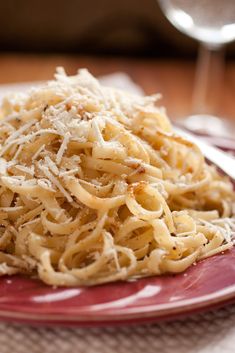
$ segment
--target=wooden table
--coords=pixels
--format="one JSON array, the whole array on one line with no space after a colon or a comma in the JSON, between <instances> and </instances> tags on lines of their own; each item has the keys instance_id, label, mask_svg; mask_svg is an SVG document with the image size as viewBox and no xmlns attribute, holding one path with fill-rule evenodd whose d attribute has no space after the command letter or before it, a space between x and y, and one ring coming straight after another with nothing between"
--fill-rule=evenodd
<instances>
[{"instance_id":1,"label":"wooden table","mask_svg":"<svg viewBox=\"0 0 235 353\"><path fill-rule=\"evenodd\" d=\"M52 79L56 66L64 66L68 74L74 74L78 68L86 67L95 75L102 75L117 71L123 71L128 73L136 82L142 86L147 93L161 92L163 96L162 104L166 105L168 113L171 118L177 118L190 114L192 90L194 77L194 71L195 67L194 62L190 61L146 59L107 58L93 57L83 57L76 55L31 55L5 54L0 56L0 83L5 83ZM229 62L226 67L224 87L222 91L221 104L219 112L222 116L227 116L235 121L235 105L234 101L235 91L235 63Z\"/></svg>"}]
</instances>

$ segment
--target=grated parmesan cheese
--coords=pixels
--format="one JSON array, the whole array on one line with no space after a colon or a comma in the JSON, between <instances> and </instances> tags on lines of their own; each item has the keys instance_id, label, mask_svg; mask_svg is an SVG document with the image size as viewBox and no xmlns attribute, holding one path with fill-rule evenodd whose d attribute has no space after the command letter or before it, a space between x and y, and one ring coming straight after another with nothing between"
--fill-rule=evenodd
<instances>
[{"instance_id":1,"label":"grated parmesan cheese","mask_svg":"<svg viewBox=\"0 0 235 353\"><path fill-rule=\"evenodd\" d=\"M46 156L45 159L45 161L50 169L55 175L59 175L59 170L54 162L53 162L49 156Z\"/></svg>"},{"instance_id":2,"label":"grated parmesan cheese","mask_svg":"<svg viewBox=\"0 0 235 353\"><path fill-rule=\"evenodd\" d=\"M16 168L24 172L33 176L34 176L34 166L28 167L21 165L15 165L15 169Z\"/></svg>"},{"instance_id":3,"label":"grated parmesan cheese","mask_svg":"<svg viewBox=\"0 0 235 353\"><path fill-rule=\"evenodd\" d=\"M44 144L39 147L39 148L32 157L32 160L36 160L40 154L45 148L45 144Z\"/></svg>"},{"instance_id":4,"label":"grated parmesan cheese","mask_svg":"<svg viewBox=\"0 0 235 353\"><path fill-rule=\"evenodd\" d=\"M7 143L14 140L15 139L19 136L21 136L23 133L24 132L29 129L29 128L35 124L36 120L33 120L25 124L21 127L18 129L7 138L9 139L6 139L5 143Z\"/></svg>"},{"instance_id":5,"label":"grated parmesan cheese","mask_svg":"<svg viewBox=\"0 0 235 353\"><path fill-rule=\"evenodd\" d=\"M39 168L42 170L45 175L52 183L53 184L59 189L68 201L68 202L72 202L73 200L69 193L67 192L59 181L49 170L47 166L39 164Z\"/></svg>"},{"instance_id":6,"label":"grated parmesan cheese","mask_svg":"<svg viewBox=\"0 0 235 353\"><path fill-rule=\"evenodd\" d=\"M0 175L6 175L7 173L8 164L6 160L4 158L0 158Z\"/></svg>"},{"instance_id":7,"label":"grated parmesan cheese","mask_svg":"<svg viewBox=\"0 0 235 353\"><path fill-rule=\"evenodd\" d=\"M69 132L66 132L62 143L60 146L58 153L57 151L56 159L56 163L59 164L60 164L64 153L67 148L68 143L70 139L71 135Z\"/></svg>"}]
</instances>

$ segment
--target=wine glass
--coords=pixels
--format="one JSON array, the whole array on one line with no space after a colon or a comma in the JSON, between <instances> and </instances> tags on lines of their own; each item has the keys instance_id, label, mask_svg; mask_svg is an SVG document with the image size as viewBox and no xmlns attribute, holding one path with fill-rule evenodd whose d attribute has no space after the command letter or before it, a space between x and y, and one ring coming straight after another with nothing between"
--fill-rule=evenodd
<instances>
[{"instance_id":1,"label":"wine glass","mask_svg":"<svg viewBox=\"0 0 235 353\"><path fill-rule=\"evenodd\" d=\"M220 119L215 116L216 112L216 106L219 101L223 81L224 63L224 50L225 44L235 40L235 0L158 0L159 4L165 15L168 19L177 29L200 42L200 46L197 66L196 70L195 83L193 97L193 108L192 106L193 115L183 120L183 123L188 129L200 132L204 132L233 137L235 129L231 121L224 119Z\"/></svg>"}]
</instances>

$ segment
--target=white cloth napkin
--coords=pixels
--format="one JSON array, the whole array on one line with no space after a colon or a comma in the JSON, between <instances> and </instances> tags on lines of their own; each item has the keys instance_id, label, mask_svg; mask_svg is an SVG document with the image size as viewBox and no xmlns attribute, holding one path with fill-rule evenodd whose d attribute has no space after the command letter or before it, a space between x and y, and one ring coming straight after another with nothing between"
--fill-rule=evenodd
<instances>
[{"instance_id":1,"label":"white cloth napkin","mask_svg":"<svg viewBox=\"0 0 235 353\"><path fill-rule=\"evenodd\" d=\"M193 316L184 320L150 325L113 328L88 328L84 329L78 328L34 328L22 325L4 324L0 324L0 352L5 353L114 353L203 353L234 353L235 349L235 306L231 306L226 308L204 314Z\"/></svg>"}]
</instances>

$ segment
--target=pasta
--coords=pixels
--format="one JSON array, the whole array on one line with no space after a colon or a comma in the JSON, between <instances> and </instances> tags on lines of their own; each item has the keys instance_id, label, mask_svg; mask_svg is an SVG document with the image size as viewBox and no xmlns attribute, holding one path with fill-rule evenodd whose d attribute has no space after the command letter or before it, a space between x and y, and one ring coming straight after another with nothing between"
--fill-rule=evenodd
<instances>
[{"instance_id":1,"label":"pasta","mask_svg":"<svg viewBox=\"0 0 235 353\"><path fill-rule=\"evenodd\" d=\"M54 80L23 94L12 94L3 99L0 115L0 275L20 273L37 276L47 284L58 286L94 285L114 281L147 276L182 272L197 261L229 249L233 246L235 227L233 186L227 177L220 174L213 166L206 163L199 147L175 134L163 108L156 106L157 96L141 97L116 89L104 87L85 69L81 70L74 76L67 76L62 68L58 68Z\"/></svg>"}]
</instances>

